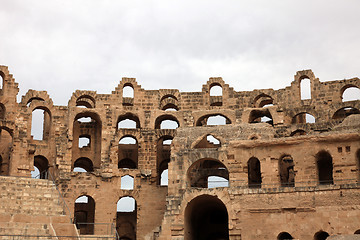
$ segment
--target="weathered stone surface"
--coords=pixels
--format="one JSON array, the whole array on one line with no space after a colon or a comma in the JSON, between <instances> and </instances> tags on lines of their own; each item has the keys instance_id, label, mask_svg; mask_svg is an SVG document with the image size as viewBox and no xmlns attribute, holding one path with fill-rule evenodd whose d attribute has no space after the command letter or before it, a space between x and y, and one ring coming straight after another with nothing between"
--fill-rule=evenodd
<instances>
[{"instance_id":1,"label":"weathered stone surface","mask_svg":"<svg viewBox=\"0 0 360 240\"><path fill-rule=\"evenodd\" d=\"M39 219L48 216L61 230L61 223L67 224L59 212L68 212L48 189L52 188L47 180L30 181L30 172L38 167L42 179L54 179L71 213L71 217L76 217L76 222L95 223L95 225L79 224L79 234L107 235L110 224L117 227L118 233L125 239L185 239L189 240L216 239L320 239L327 234L336 235L352 234L360 229L360 189L359 185L360 147L360 100L342 102L343 92L350 87L360 87L360 78L321 82L310 69L297 72L290 86L279 90L267 89L248 91L236 91L219 78L210 78L200 92L181 92L175 89L145 90L132 78L124 78L111 94L99 94L94 91L75 90L67 106L55 106L46 91L29 90L22 98L21 102L17 103L18 85L6 66L0 66L2 85L0 92L0 174L6 176L0 185L1 199L7 199L0 207L0 219L5 222L11 214L10 221L21 216L22 222L31 222L31 215L39 215ZM37 141L31 134L34 110L43 110L42 136ZM301 82L306 78L310 79L311 99L301 99ZM116 204L129 197L135 200L134 210L122 210ZM222 96L212 96L210 89L219 85L222 89ZM161 173L168 171L168 185L161 185ZM179 128L166 130L166 120L172 120ZM51 213L48 203L58 204L56 214ZM220 116L223 125L212 126L214 118ZM127 86L133 89L133 96L123 95ZM309 123L306 113L312 115L316 121ZM80 168L88 172L76 172Z\"/></svg>"}]
</instances>

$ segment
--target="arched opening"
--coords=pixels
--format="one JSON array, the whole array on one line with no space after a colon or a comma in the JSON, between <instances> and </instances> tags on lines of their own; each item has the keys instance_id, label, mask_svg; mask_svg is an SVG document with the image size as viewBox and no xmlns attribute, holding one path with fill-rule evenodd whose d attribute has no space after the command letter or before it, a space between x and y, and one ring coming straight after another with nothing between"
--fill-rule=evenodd
<instances>
[{"instance_id":1,"label":"arched opening","mask_svg":"<svg viewBox=\"0 0 360 240\"><path fill-rule=\"evenodd\" d=\"M118 168L125 169L136 169L138 164L138 152L139 146L138 148L138 143L135 137L128 135L123 137L122 137L119 142L118 149Z\"/></svg>"},{"instance_id":2,"label":"arched opening","mask_svg":"<svg viewBox=\"0 0 360 240\"><path fill-rule=\"evenodd\" d=\"M162 110L167 111L177 111L179 110L178 105L178 101L176 97L172 95L168 94L168 95L163 96L160 101L160 106Z\"/></svg>"},{"instance_id":3,"label":"arched opening","mask_svg":"<svg viewBox=\"0 0 360 240\"><path fill-rule=\"evenodd\" d=\"M294 116L292 120L292 124L311 123L315 123L316 121L315 117L312 115L308 113L304 112L302 113L300 113Z\"/></svg>"},{"instance_id":4,"label":"arched opening","mask_svg":"<svg viewBox=\"0 0 360 240\"><path fill-rule=\"evenodd\" d=\"M179 122L176 117L175 117L171 115L162 115L157 118L155 122L155 129L175 129L179 127L180 126Z\"/></svg>"},{"instance_id":5,"label":"arched opening","mask_svg":"<svg viewBox=\"0 0 360 240\"><path fill-rule=\"evenodd\" d=\"M306 76L304 76L300 81L300 90L301 100L311 99L311 83L310 79Z\"/></svg>"},{"instance_id":6,"label":"arched opening","mask_svg":"<svg viewBox=\"0 0 360 240\"><path fill-rule=\"evenodd\" d=\"M27 102L27 107L29 107L32 102L35 101L45 102L45 100L43 98L39 97L34 97L30 98Z\"/></svg>"},{"instance_id":7,"label":"arched opening","mask_svg":"<svg viewBox=\"0 0 360 240\"><path fill-rule=\"evenodd\" d=\"M271 125L273 125L273 120L269 110L265 108L266 109L259 110L255 110L251 111L249 118L249 123L267 123Z\"/></svg>"},{"instance_id":8,"label":"arched opening","mask_svg":"<svg viewBox=\"0 0 360 240\"><path fill-rule=\"evenodd\" d=\"M194 148L217 148L221 147L221 143L219 139L218 139L212 135L209 134L197 143Z\"/></svg>"},{"instance_id":9,"label":"arched opening","mask_svg":"<svg viewBox=\"0 0 360 240\"><path fill-rule=\"evenodd\" d=\"M279 240L285 240L294 239L290 234L286 232L283 232L279 234L277 238Z\"/></svg>"},{"instance_id":10,"label":"arched opening","mask_svg":"<svg viewBox=\"0 0 360 240\"><path fill-rule=\"evenodd\" d=\"M281 186L284 187L294 187L295 185L295 179L294 162L291 156L289 155L284 155L279 161L279 171Z\"/></svg>"},{"instance_id":11,"label":"arched opening","mask_svg":"<svg viewBox=\"0 0 360 240\"><path fill-rule=\"evenodd\" d=\"M76 101L76 105L77 107L86 108L95 108L95 99L93 97L86 95L82 95L84 96L80 96Z\"/></svg>"},{"instance_id":12,"label":"arched opening","mask_svg":"<svg viewBox=\"0 0 360 240\"><path fill-rule=\"evenodd\" d=\"M76 116L73 123L73 135L72 158L73 166L75 167L74 171L84 171L78 168L84 168L87 172L92 172L96 169L100 168L101 158L102 131L102 124L100 118L97 113L91 112L84 112L77 115ZM75 165L75 161L80 160L78 159L82 159L77 163Z\"/></svg>"},{"instance_id":13,"label":"arched opening","mask_svg":"<svg viewBox=\"0 0 360 240\"><path fill-rule=\"evenodd\" d=\"M229 172L224 164L217 160L213 159L200 159L191 165L187 172L188 180L191 187L203 188L216 187L220 187L218 183L209 183L209 176L211 181L215 179L221 180L221 186L229 187ZM213 177L221 177L219 178L211 178Z\"/></svg>"},{"instance_id":14,"label":"arched opening","mask_svg":"<svg viewBox=\"0 0 360 240\"><path fill-rule=\"evenodd\" d=\"M50 133L51 119L50 114L47 110L39 108L37 108L33 110L32 115L31 132L31 136L32 135L34 140L47 140Z\"/></svg>"},{"instance_id":15,"label":"arched opening","mask_svg":"<svg viewBox=\"0 0 360 240\"><path fill-rule=\"evenodd\" d=\"M6 113L5 107L1 102L0 104L0 120L6 119L5 118L5 111Z\"/></svg>"},{"instance_id":16,"label":"arched opening","mask_svg":"<svg viewBox=\"0 0 360 240\"><path fill-rule=\"evenodd\" d=\"M47 159L44 156L38 155L34 157L34 168L35 170L31 172L32 177L35 178L44 179L48 179L48 173L49 163ZM36 175L34 175L38 172L40 172ZM37 167L37 171L36 169Z\"/></svg>"},{"instance_id":17,"label":"arched opening","mask_svg":"<svg viewBox=\"0 0 360 240\"><path fill-rule=\"evenodd\" d=\"M359 88L354 86L350 86L350 87L345 88L345 90L343 90L342 97L342 102L353 101L360 100L360 90Z\"/></svg>"},{"instance_id":18,"label":"arched opening","mask_svg":"<svg viewBox=\"0 0 360 240\"><path fill-rule=\"evenodd\" d=\"M157 144L157 164L158 184L161 186L167 186L168 184L168 165L170 161L171 149L171 145L173 137L171 136L164 136L160 138L159 137Z\"/></svg>"},{"instance_id":19,"label":"arched opening","mask_svg":"<svg viewBox=\"0 0 360 240\"><path fill-rule=\"evenodd\" d=\"M9 169L11 152L12 152L13 141L12 136L8 130L9 129L0 128L0 175L7 176L5 175L9 175Z\"/></svg>"},{"instance_id":20,"label":"arched opening","mask_svg":"<svg viewBox=\"0 0 360 240\"><path fill-rule=\"evenodd\" d=\"M222 125L231 124L231 120L225 116L220 114L209 114L211 115L206 115L199 118L196 123L196 126L209 126Z\"/></svg>"},{"instance_id":21,"label":"arched opening","mask_svg":"<svg viewBox=\"0 0 360 240\"><path fill-rule=\"evenodd\" d=\"M94 170L92 161L88 158L84 157L80 157L82 158L77 159L74 163L73 171L76 172L84 172L84 169L87 172L93 172Z\"/></svg>"},{"instance_id":22,"label":"arched opening","mask_svg":"<svg viewBox=\"0 0 360 240\"><path fill-rule=\"evenodd\" d=\"M229 187L229 180L225 178L216 176L209 176L207 180L208 184L208 186L206 186L210 189L211 188L228 187Z\"/></svg>"},{"instance_id":23,"label":"arched opening","mask_svg":"<svg viewBox=\"0 0 360 240\"><path fill-rule=\"evenodd\" d=\"M79 148L90 148L90 144L91 138L89 135L80 135L79 138Z\"/></svg>"},{"instance_id":24,"label":"arched opening","mask_svg":"<svg viewBox=\"0 0 360 240\"><path fill-rule=\"evenodd\" d=\"M136 239L136 234L137 212L137 208L135 199L132 197L127 196L119 199L117 203L116 225L116 230L117 228L118 235L125 239L127 238L130 239Z\"/></svg>"},{"instance_id":25,"label":"arched opening","mask_svg":"<svg viewBox=\"0 0 360 240\"><path fill-rule=\"evenodd\" d=\"M4 76L3 72L0 71L0 90L2 90L4 85Z\"/></svg>"},{"instance_id":26,"label":"arched opening","mask_svg":"<svg viewBox=\"0 0 360 240\"><path fill-rule=\"evenodd\" d=\"M202 195L195 198L188 203L185 210L185 240L214 240L229 239L228 217L228 213L226 207L220 199L215 196L206 195Z\"/></svg>"},{"instance_id":27,"label":"arched opening","mask_svg":"<svg viewBox=\"0 0 360 240\"><path fill-rule=\"evenodd\" d=\"M249 188L261 188L262 178L261 173L261 169L260 162L257 158L253 157L249 159L247 163L248 173L248 184Z\"/></svg>"},{"instance_id":28,"label":"arched opening","mask_svg":"<svg viewBox=\"0 0 360 240\"><path fill-rule=\"evenodd\" d=\"M324 231L320 231L316 233L315 232L314 239L315 240L326 240L329 236L330 235L326 232Z\"/></svg>"},{"instance_id":29,"label":"arched opening","mask_svg":"<svg viewBox=\"0 0 360 240\"><path fill-rule=\"evenodd\" d=\"M213 84L210 88L210 96L222 96L223 94L223 90L220 84Z\"/></svg>"},{"instance_id":30,"label":"arched opening","mask_svg":"<svg viewBox=\"0 0 360 240\"><path fill-rule=\"evenodd\" d=\"M359 229L355 231L354 234L360 234L360 229Z\"/></svg>"},{"instance_id":31,"label":"arched opening","mask_svg":"<svg viewBox=\"0 0 360 240\"><path fill-rule=\"evenodd\" d=\"M95 209L95 202L93 198L87 195L82 195L84 196L81 196L75 200L74 215L74 223L79 231L81 235L90 235L94 234L94 229Z\"/></svg>"},{"instance_id":32,"label":"arched opening","mask_svg":"<svg viewBox=\"0 0 360 240\"><path fill-rule=\"evenodd\" d=\"M265 94L261 94L257 96L254 100L254 107L257 108L261 108L271 106L273 106L273 101L272 97L268 96L270 95Z\"/></svg>"},{"instance_id":33,"label":"arched opening","mask_svg":"<svg viewBox=\"0 0 360 240\"><path fill-rule=\"evenodd\" d=\"M316 154L317 171L318 173L319 184L324 185L329 184L333 184L333 164L331 155L326 151L320 151L320 152Z\"/></svg>"},{"instance_id":34,"label":"arched opening","mask_svg":"<svg viewBox=\"0 0 360 240\"><path fill-rule=\"evenodd\" d=\"M123 88L123 98L134 98L134 89L132 85L130 84L125 84Z\"/></svg>"},{"instance_id":35,"label":"arched opening","mask_svg":"<svg viewBox=\"0 0 360 240\"><path fill-rule=\"evenodd\" d=\"M126 175L121 177L121 189L124 190L133 190L134 188L134 177L133 177L129 175Z\"/></svg>"},{"instance_id":36,"label":"arched opening","mask_svg":"<svg viewBox=\"0 0 360 240\"><path fill-rule=\"evenodd\" d=\"M332 119L341 120L345 118L350 115L355 114L360 114L360 111L358 109L351 107L344 107L346 108L342 108L336 111L333 116Z\"/></svg>"},{"instance_id":37,"label":"arched opening","mask_svg":"<svg viewBox=\"0 0 360 240\"><path fill-rule=\"evenodd\" d=\"M294 131L289 135L292 136L297 136L306 135L306 131L302 130L303 129L299 129Z\"/></svg>"},{"instance_id":38,"label":"arched opening","mask_svg":"<svg viewBox=\"0 0 360 240\"><path fill-rule=\"evenodd\" d=\"M126 113L128 114L123 115L118 118L117 127L119 129L133 129L140 128L140 121L138 117L137 116L130 113Z\"/></svg>"}]
</instances>

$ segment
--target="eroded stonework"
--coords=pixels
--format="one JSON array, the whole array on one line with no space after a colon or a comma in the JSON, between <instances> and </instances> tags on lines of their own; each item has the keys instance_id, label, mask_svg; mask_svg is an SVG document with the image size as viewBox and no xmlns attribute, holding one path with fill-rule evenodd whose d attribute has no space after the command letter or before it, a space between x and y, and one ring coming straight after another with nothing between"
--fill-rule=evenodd
<instances>
[{"instance_id":1,"label":"eroded stonework","mask_svg":"<svg viewBox=\"0 0 360 240\"><path fill-rule=\"evenodd\" d=\"M329 235L342 235L360 233L360 187L359 182L360 148L360 96L356 96L357 100L343 101L343 94L349 88L360 89L360 78L355 78L336 81L320 82L311 70L298 71L290 86L279 90L267 89L237 92L220 78L211 78L202 88L202 92L181 92L175 89L145 90L132 78L123 78L111 94L98 94L94 91L75 91L66 106L55 106L47 92L30 90L23 96L21 102L17 104L18 85L6 66L0 66L2 81L0 92L0 174L6 176L29 177L34 169L38 169L40 179L55 179L69 211L64 210L75 222L92 223L96 225L78 224L80 234L97 235L105 234L105 228L100 223L114 223L121 239L182 239L191 240L224 239L324 239ZM41 139L34 139L30 132L36 123L31 121L35 111L42 111ZM310 81L311 97L304 99L300 89L303 81ZM211 96L212 87L221 87L222 94ZM130 96L124 94L125 88L130 88ZM133 205L135 210L121 208ZM84 202L76 199L86 195ZM131 201L122 206L123 199Z\"/></svg>"}]
</instances>

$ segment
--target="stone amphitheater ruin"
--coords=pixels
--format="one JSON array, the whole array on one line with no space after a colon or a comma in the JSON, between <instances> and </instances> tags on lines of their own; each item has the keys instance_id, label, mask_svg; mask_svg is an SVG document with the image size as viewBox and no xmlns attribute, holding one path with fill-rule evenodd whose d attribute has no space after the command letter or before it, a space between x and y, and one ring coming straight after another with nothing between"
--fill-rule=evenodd
<instances>
[{"instance_id":1,"label":"stone amphitheater ruin","mask_svg":"<svg viewBox=\"0 0 360 240\"><path fill-rule=\"evenodd\" d=\"M319 240L336 235L353 235L348 239L355 239L360 230L360 78L321 82L311 70L297 71L290 86L278 90L268 89L237 92L220 78L210 78L200 92L181 92L175 89L145 90L132 78L123 78L111 94L99 94L95 91L75 91L66 106L56 106L46 91L29 90L17 103L18 85L6 66L0 66L0 172L0 239L96 239L197 240L312 239ZM359 91L354 99L346 101L342 98L349 89ZM302 95L303 84L308 84L311 95ZM39 137L33 136L32 131L36 127L42 129ZM34 113L43 116L40 120L33 120ZM217 88L221 93L214 96L212 91Z\"/></svg>"}]
</instances>

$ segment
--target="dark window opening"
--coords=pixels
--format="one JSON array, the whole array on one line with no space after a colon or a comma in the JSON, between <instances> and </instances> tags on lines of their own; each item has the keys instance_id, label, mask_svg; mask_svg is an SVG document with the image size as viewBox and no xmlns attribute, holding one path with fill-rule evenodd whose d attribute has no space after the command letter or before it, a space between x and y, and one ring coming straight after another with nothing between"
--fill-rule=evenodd
<instances>
[{"instance_id":1,"label":"dark window opening","mask_svg":"<svg viewBox=\"0 0 360 240\"><path fill-rule=\"evenodd\" d=\"M77 107L86 108L95 108L95 99L90 96L84 95L85 96L80 96L76 101L76 105Z\"/></svg>"},{"instance_id":2,"label":"dark window opening","mask_svg":"<svg viewBox=\"0 0 360 240\"><path fill-rule=\"evenodd\" d=\"M80 158L75 161L73 171L76 172L85 172L82 170L85 170L87 172L93 172L94 170L92 161L88 158L83 157L81 158Z\"/></svg>"},{"instance_id":3,"label":"dark window opening","mask_svg":"<svg viewBox=\"0 0 360 240\"><path fill-rule=\"evenodd\" d=\"M266 107L273 106L273 101L272 97L268 96L270 95L263 94L261 94L255 98L254 101L254 107L257 108L262 108Z\"/></svg>"},{"instance_id":4,"label":"dark window opening","mask_svg":"<svg viewBox=\"0 0 360 240\"><path fill-rule=\"evenodd\" d=\"M295 185L295 179L294 162L291 156L287 155L285 155L280 159L279 164L280 180L282 188L283 187L294 187Z\"/></svg>"},{"instance_id":5,"label":"dark window opening","mask_svg":"<svg viewBox=\"0 0 360 240\"><path fill-rule=\"evenodd\" d=\"M74 217L74 223L79 231L81 235L90 235L94 234L94 229L95 209L95 202L93 198L89 196L86 195L78 197L75 202Z\"/></svg>"},{"instance_id":6,"label":"dark window opening","mask_svg":"<svg viewBox=\"0 0 360 240\"><path fill-rule=\"evenodd\" d=\"M249 159L247 164L248 172L248 184L249 188L261 188L262 179L261 172L260 162L257 158L253 157Z\"/></svg>"},{"instance_id":7,"label":"dark window opening","mask_svg":"<svg viewBox=\"0 0 360 240\"><path fill-rule=\"evenodd\" d=\"M294 239L290 234L286 232L283 232L279 234L277 238L279 240L285 240Z\"/></svg>"},{"instance_id":8,"label":"dark window opening","mask_svg":"<svg viewBox=\"0 0 360 240\"><path fill-rule=\"evenodd\" d=\"M323 231L321 231L317 232L314 236L314 240L326 240L329 236L329 234L328 233Z\"/></svg>"},{"instance_id":9,"label":"dark window opening","mask_svg":"<svg viewBox=\"0 0 360 240\"><path fill-rule=\"evenodd\" d=\"M353 114L360 114L360 111L358 109L350 107L344 107L346 108L342 108L336 111L333 116L332 119L340 120L345 118Z\"/></svg>"},{"instance_id":10,"label":"dark window opening","mask_svg":"<svg viewBox=\"0 0 360 240\"><path fill-rule=\"evenodd\" d=\"M121 169L119 168L124 169L136 169L137 167L136 163L132 160L128 158L127 158L120 160L118 163L118 168Z\"/></svg>"},{"instance_id":11,"label":"dark window opening","mask_svg":"<svg viewBox=\"0 0 360 240\"><path fill-rule=\"evenodd\" d=\"M197 120L196 125L197 126L209 126L222 125L231 124L231 120L225 116L220 114L210 114L212 115L207 115L203 116Z\"/></svg>"},{"instance_id":12,"label":"dark window opening","mask_svg":"<svg viewBox=\"0 0 360 240\"><path fill-rule=\"evenodd\" d=\"M192 164L187 173L189 181L191 187L203 188L216 187L229 187L229 173L227 169L224 164L219 161L210 159L203 159L199 160ZM215 180L214 177L220 177L215 179L219 182L221 177L221 183L222 184L213 182L209 183L209 180Z\"/></svg>"},{"instance_id":13,"label":"dark window opening","mask_svg":"<svg viewBox=\"0 0 360 240\"><path fill-rule=\"evenodd\" d=\"M273 120L269 110L267 109L263 109L261 110L255 110L251 111L249 119L249 123L267 123L271 125L273 125Z\"/></svg>"},{"instance_id":14,"label":"dark window opening","mask_svg":"<svg viewBox=\"0 0 360 240\"><path fill-rule=\"evenodd\" d=\"M333 184L333 164L331 155L327 152L325 151L321 151L316 155L316 159L318 174L319 184L324 185L329 184Z\"/></svg>"},{"instance_id":15,"label":"dark window opening","mask_svg":"<svg viewBox=\"0 0 360 240\"><path fill-rule=\"evenodd\" d=\"M118 168L125 169L135 169L137 168L138 160L138 154L139 148L138 143L135 137L131 136L125 136L120 139L118 147Z\"/></svg>"}]
</instances>

